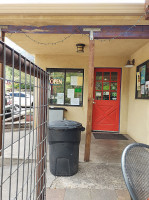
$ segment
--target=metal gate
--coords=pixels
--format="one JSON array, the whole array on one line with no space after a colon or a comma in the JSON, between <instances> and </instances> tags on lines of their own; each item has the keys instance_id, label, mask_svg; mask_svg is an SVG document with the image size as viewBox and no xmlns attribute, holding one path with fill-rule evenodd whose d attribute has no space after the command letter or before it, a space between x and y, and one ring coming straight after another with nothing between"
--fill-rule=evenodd
<instances>
[{"instance_id":1,"label":"metal gate","mask_svg":"<svg viewBox=\"0 0 149 200\"><path fill-rule=\"evenodd\" d=\"M46 183L46 142L47 116L48 108L47 110L48 103L47 99L48 95L48 82L49 80L48 73L43 70L31 62L13 49L8 46L4 43L0 41L0 200L14 199L18 200L31 199L45 199Z\"/></svg>"}]
</instances>

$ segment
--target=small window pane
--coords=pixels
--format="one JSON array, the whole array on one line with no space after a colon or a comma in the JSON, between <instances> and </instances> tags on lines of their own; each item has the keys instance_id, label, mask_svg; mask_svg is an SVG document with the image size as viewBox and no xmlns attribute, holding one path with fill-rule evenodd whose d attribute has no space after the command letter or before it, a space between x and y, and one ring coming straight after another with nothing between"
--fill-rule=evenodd
<instances>
[{"instance_id":1,"label":"small window pane","mask_svg":"<svg viewBox=\"0 0 149 200\"><path fill-rule=\"evenodd\" d=\"M109 100L109 92L103 92L103 100Z\"/></svg>"},{"instance_id":2,"label":"small window pane","mask_svg":"<svg viewBox=\"0 0 149 200\"><path fill-rule=\"evenodd\" d=\"M109 90L109 82L103 82L103 90Z\"/></svg>"},{"instance_id":3,"label":"small window pane","mask_svg":"<svg viewBox=\"0 0 149 200\"><path fill-rule=\"evenodd\" d=\"M113 84L111 81L111 90L117 90L117 83L114 82Z\"/></svg>"},{"instance_id":4,"label":"small window pane","mask_svg":"<svg viewBox=\"0 0 149 200\"><path fill-rule=\"evenodd\" d=\"M110 72L104 72L103 79L105 81L110 81Z\"/></svg>"},{"instance_id":5,"label":"small window pane","mask_svg":"<svg viewBox=\"0 0 149 200\"><path fill-rule=\"evenodd\" d=\"M102 93L98 91L98 93L96 90L95 96L95 100L101 100L101 97Z\"/></svg>"},{"instance_id":6,"label":"small window pane","mask_svg":"<svg viewBox=\"0 0 149 200\"><path fill-rule=\"evenodd\" d=\"M50 104L57 105L57 104L59 105L63 105L64 103L64 72L52 72L50 78L50 84L51 88L50 93L51 91L50 100Z\"/></svg>"},{"instance_id":7,"label":"small window pane","mask_svg":"<svg viewBox=\"0 0 149 200\"><path fill-rule=\"evenodd\" d=\"M102 82L96 82L96 90L102 90Z\"/></svg>"},{"instance_id":8,"label":"small window pane","mask_svg":"<svg viewBox=\"0 0 149 200\"><path fill-rule=\"evenodd\" d=\"M102 80L102 72L96 72L96 80Z\"/></svg>"},{"instance_id":9,"label":"small window pane","mask_svg":"<svg viewBox=\"0 0 149 200\"><path fill-rule=\"evenodd\" d=\"M111 81L117 81L117 72L111 72Z\"/></svg>"},{"instance_id":10,"label":"small window pane","mask_svg":"<svg viewBox=\"0 0 149 200\"><path fill-rule=\"evenodd\" d=\"M117 100L117 92L111 92L110 96L110 100Z\"/></svg>"},{"instance_id":11,"label":"small window pane","mask_svg":"<svg viewBox=\"0 0 149 200\"><path fill-rule=\"evenodd\" d=\"M82 105L83 103L83 95L82 97L83 93L83 72L73 72L73 69L72 72L70 72L66 70L66 75L65 92L65 104L68 105Z\"/></svg>"}]
</instances>

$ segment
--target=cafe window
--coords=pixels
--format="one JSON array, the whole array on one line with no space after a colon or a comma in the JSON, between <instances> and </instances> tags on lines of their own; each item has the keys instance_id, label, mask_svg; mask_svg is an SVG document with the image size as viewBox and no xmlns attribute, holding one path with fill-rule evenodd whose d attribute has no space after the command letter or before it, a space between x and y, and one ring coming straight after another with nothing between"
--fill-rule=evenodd
<instances>
[{"instance_id":1,"label":"cafe window","mask_svg":"<svg viewBox=\"0 0 149 200\"><path fill-rule=\"evenodd\" d=\"M137 65L136 76L136 99L149 99L149 60L145 62L138 66Z\"/></svg>"},{"instance_id":2,"label":"cafe window","mask_svg":"<svg viewBox=\"0 0 149 200\"><path fill-rule=\"evenodd\" d=\"M47 71L49 72L50 76L50 97L49 101L50 105L56 105L75 106L82 106L83 104L83 88L84 74L84 70L82 69L58 69L48 68Z\"/></svg>"}]
</instances>

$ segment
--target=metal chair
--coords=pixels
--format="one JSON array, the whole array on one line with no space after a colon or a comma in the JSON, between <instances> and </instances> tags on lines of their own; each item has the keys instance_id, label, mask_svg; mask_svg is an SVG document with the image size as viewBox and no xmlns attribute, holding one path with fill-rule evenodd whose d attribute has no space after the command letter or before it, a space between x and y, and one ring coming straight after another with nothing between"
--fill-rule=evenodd
<instances>
[{"instance_id":1,"label":"metal chair","mask_svg":"<svg viewBox=\"0 0 149 200\"><path fill-rule=\"evenodd\" d=\"M129 145L124 149L121 160L121 165L124 179L132 200L149 200L149 145L138 143L134 143Z\"/></svg>"}]
</instances>

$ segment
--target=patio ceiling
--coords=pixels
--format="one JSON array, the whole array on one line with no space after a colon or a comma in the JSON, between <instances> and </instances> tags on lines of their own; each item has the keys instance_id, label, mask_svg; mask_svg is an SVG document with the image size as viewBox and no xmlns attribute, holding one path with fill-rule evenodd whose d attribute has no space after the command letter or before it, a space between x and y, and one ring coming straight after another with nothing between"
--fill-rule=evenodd
<instances>
[{"instance_id":1,"label":"patio ceiling","mask_svg":"<svg viewBox=\"0 0 149 200\"><path fill-rule=\"evenodd\" d=\"M32 54L38 54L59 55L77 55L76 50L76 44L79 43L83 43L87 46L85 46L85 51L83 54L79 54L79 55L84 56L88 56L89 52L88 48L89 44L89 38L85 35L83 36L79 34L77 35L73 35L69 38L63 42L56 45L42 45L35 42L34 42L27 37L28 36L34 40L44 43L49 43L47 42L53 43L62 40L69 35L65 34L27 34L27 36L24 34L12 34L10 38L10 33L5 36L11 39L11 40L21 47L25 49L27 51ZM103 42L99 40L95 40L95 56L129 56L147 43L149 42L149 39L116 39L114 40L107 40Z\"/></svg>"}]
</instances>

